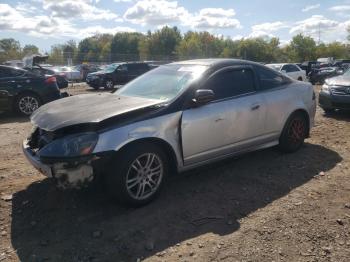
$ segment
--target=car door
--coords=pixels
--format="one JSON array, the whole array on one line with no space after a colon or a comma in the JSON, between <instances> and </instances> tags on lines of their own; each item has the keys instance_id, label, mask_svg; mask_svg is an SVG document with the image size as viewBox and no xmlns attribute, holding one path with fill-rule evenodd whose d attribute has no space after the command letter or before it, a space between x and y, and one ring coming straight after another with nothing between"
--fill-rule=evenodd
<instances>
[{"instance_id":1,"label":"car door","mask_svg":"<svg viewBox=\"0 0 350 262\"><path fill-rule=\"evenodd\" d=\"M125 64L121 64L123 65L120 65L116 68L114 73L113 74L114 79L113 80L115 84L123 84L128 82L128 72L129 74L128 66Z\"/></svg>"},{"instance_id":2,"label":"car door","mask_svg":"<svg viewBox=\"0 0 350 262\"><path fill-rule=\"evenodd\" d=\"M129 64L127 65L128 69L128 81L130 81L134 79L139 76L139 65L137 64Z\"/></svg>"},{"instance_id":3,"label":"car door","mask_svg":"<svg viewBox=\"0 0 350 262\"><path fill-rule=\"evenodd\" d=\"M256 66L256 70L259 81L259 92L264 96L263 98L266 106L265 129L265 136L267 140L273 141L278 139L284 126L286 120L288 116L286 114L292 110L290 109L294 106L293 102L296 98L294 97L295 93L289 91L288 85L292 82L289 78L285 77L277 72L261 66Z\"/></svg>"},{"instance_id":4,"label":"car door","mask_svg":"<svg viewBox=\"0 0 350 262\"><path fill-rule=\"evenodd\" d=\"M215 100L203 106L190 108L183 112L181 128L182 143L184 162L185 165L190 165L215 158L230 154L248 147L255 143L259 143L260 136L263 136L261 126L264 126L265 108L263 100L260 94L255 91L256 83L254 73L251 68L241 67L231 67L220 70L210 77L206 83L199 88L213 90L215 94Z\"/></svg>"}]
</instances>

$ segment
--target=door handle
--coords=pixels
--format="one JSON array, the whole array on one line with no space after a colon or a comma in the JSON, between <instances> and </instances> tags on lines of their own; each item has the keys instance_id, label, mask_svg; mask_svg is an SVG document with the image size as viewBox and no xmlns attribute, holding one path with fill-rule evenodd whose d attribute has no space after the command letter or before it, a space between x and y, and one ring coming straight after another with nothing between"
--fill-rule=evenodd
<instances>
[{"instance_id":1,"label":"door handle","mask_svg":"<svg viewBox=\"0 0 350 262\"><path fill-rule=\"evenodd\" d=\"M253 105L251 108L252 111L257 110L261 107L260 106L258 103L257 105Z\"/></svg>"}]
</instances>

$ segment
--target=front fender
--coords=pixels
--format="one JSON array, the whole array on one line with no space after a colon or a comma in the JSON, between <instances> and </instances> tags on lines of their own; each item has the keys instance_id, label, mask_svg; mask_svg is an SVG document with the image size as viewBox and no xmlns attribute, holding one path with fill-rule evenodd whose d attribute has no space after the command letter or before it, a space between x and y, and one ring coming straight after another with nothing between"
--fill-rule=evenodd
<instances>
[{"instance_id":1,"label":"front fender","mask_svg":"<svg viewBox=\"0 0 350 262\"><path fill-rule=\"evenodd\" d=\"M180 134L180 124L182 113L181 111L169 114L146 120L133 123L128 125L105 131L99 135L99 139L93 153L99 153L107 151L118 151L128 144L137 140L151 138L156 138L162 140L171 146L176 156L178 167L183 165Z\"/></svg>"}]
</instances>

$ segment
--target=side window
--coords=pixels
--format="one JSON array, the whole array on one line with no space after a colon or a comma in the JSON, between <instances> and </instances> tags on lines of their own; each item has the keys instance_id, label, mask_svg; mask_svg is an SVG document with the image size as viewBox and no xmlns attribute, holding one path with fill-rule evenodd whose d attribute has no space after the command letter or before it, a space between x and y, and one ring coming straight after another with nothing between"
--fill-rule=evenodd
<instances>
[{"instance_id":1,"label":"side window","mask_svg":"<svg viewBox=\"0 0 350 262\"><path fill-rule=\"evenodd\" d=\"M285 64L284 69L287 73L293 72L293 70L292 65L286 65Z\"/></svg>"},{"instance_id":2,"label":"side window","mask_svg":"<svg viewBox=\"0 0 350 262\"><path fill-rule=\"evenodd\" d=\"M128 68L130 71L129 64L128 66L124 64L122 65L121 65L117 68L123 71L128 71Z\"/></svg>"},{"instance_id":3,"label":"side window","mask_svg":"<svg viewBox=\"0 0 350 262\"><path fill-rule=\"evenodd\" d=\"M230 70L219 73L209 79L205 86L206 89L210 89L214 91L216 100L232 97L244 94L250 93L255 91L254 76L252 70L248 69L238 69L234 70Z\"/></svg>"},{"instance_id":4,"label":"side window","mask_svg":"<svg viewBox=\"0 0 350 262\"><path fill-rule=\"evenodd\" d=\"M271 70L270 69L259 66L255 68L257 69L256 70L257 74L260 81L260 87L262 90L266 90L278 87L284 84L288 83L288 79L284 77L278 73Z\"/></svg>"},{"instance_id":5,"label":"side window","mask_svg":"<svg viewBox=\"0 0 350 262\"><path fill-rule=\"evenodd\" d=\"M293 65L288 65L288 72L295 72L296 71L296 67Z\"/></svg>"}]
</instances>

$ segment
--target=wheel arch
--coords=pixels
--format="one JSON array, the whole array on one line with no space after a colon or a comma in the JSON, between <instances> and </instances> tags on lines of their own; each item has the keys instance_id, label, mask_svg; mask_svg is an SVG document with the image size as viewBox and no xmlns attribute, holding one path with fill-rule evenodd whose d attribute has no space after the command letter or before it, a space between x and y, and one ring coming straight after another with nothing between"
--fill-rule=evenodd
<instances>
[{"instance_id":1,"label":"wheel arch","mask_svg":"<svg viewBox=\"0 0 350 262\"><path fill-rule=\"evenodd\" d=\"M175 151L170 144L166 141L160 138L153 137L149 137L147 138L140 138L132 141L124 145L116 151L116 155L117 154L123 151L132 146L134 146L138 144L147 143L151 143L161 148L168 158L169 160L169 165L171 172L172 173L176 172L178 167L177 159Z\"/></svg>"},{"instance_id":2,"label":"wheel arch","mask_svg":"<svg viewBox=\"0 0 350 262\"><path fill-rule=\"evenodd\" d=\"M308 111L302 108L300 108L295 110L290 114L289 115L286 121L285 120L285 125L286 125L291 117L296 114L300 114L304 116L307 122L307 137L311 136L310 135L310 117L308 112L306 112Z\"/></svg>"},{"instance_id":3,"label":"wheel arch","mask_svg":"<svg viewBox=\"0 0 350 262\"><path fill-rule=\"evenodd\" d=\"M16 109L16 104L18 100L18 98L22 95L34 95L38 98L41 105L43 104L43 101L41 97L37 92L30 90L24 90L22 91L21 91L15 95L13 100L12 103L13 103L12 105L13 109Z\"/></svg>"}]
</instances>

